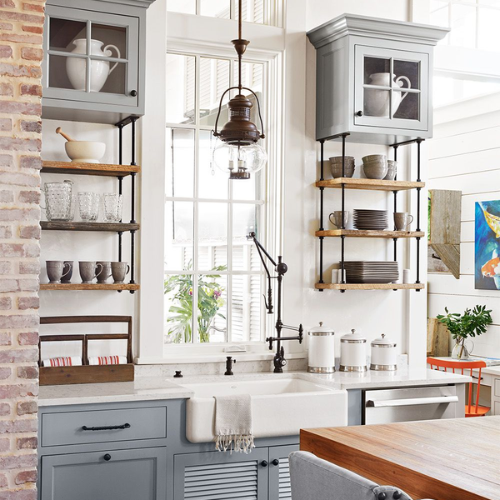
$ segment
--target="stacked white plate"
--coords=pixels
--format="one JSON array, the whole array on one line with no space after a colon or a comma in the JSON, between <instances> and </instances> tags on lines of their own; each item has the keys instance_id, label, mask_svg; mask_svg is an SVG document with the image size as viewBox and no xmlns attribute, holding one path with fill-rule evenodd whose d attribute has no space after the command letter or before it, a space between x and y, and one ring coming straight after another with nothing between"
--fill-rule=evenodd
<instances>
[{"instance_id":1,"label":"stacked white plate","mask_svg":"<svg viewBox=\"0 0 500 500\"><path fill-rule=\"evenodd\" d=\"M399 278L398 263L393 261L346 261L344 265L347 283L359 283L382 284L396 282Z\"/></svg>"},{"instance_id":2,"label":"stacked white plate","mask_svg":"<svg viewBox=\"0 0 500 500\"><path fill-rule=\"evenodd\" d=\"M353 224L356 229L365 230L385 230L388 226L388 212L384 210L355 209L354 210L354 220Z\"/></svg>"}]
</instances>

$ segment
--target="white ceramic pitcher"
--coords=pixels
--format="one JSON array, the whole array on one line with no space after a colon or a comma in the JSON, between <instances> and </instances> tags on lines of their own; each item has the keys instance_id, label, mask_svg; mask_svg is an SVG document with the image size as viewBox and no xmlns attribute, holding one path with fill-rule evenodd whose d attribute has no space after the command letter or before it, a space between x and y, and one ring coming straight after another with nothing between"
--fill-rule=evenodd
<instances>
[{"instance_id":1,"label":"white ceramic pitcher","mask_svg":"<svg viewBox=\"0 0 500 500\"><path fill-rule=\"evenodd\" d=\"M118 61L110 68L110 62L93 59L91 63L90 80L90 92L99 92L105 84L108 77L118 65ZM66 63L66 69L68 77L75 90L85 91L86 75L86 58L68 57ZM91 55L96 56L111 57L113 52L109 49L115 49L118 58L122 58L119 49L113 45L108 45L103 48L103 42L92 38L90 42L91 48ZM79 54L86 54L87 39L77 39L72 42L76 47L70 53Z\"/></svg>"},{"instance_id":2,"label":"white ceramic pitcher","mask_svg":"<svg viewBox=\"0 0 500 500\"><path fill-rule=\"evenodd\" d=\"M364 111L366 115L380 117L389 117L389 96L390 92L387 90L364 88ZM387 72L383 73L375 73L370 76L370 85L389 87L396 85L401 88L406 81L407 88L411 88L411 81L405 76L400 76L396 78L396 75ZM401 103L408 94L407 92L392 91L392 113L395 114Z\"/></svg>"}]
</instances>

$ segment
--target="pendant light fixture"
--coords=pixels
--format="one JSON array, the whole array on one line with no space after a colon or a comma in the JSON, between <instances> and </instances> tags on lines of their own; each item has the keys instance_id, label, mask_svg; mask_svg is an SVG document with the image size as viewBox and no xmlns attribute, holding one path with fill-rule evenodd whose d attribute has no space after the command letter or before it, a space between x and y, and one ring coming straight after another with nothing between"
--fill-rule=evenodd
<instances>
[{"instance_id":1,"label":"pendant light fixture","mask_svg":"<svg viewBox=\"0 0 500 500\"><path fill-rule=\"evenodd\" d=\"M238 39L232 41L238 56L238 86L229 87L223 94L221 98L213 134L218 140L213 152L213 161L218 168L229 175L229 179L250 179L250 174L262 170L267 160L267 153L258 141L265 138L259 100L256 94L251 89L242 86L242 57L250 41L242 39L242 0L239 0ZM239 93L228 102L229 114L229 121L218 132L218 122L222 108L224 96L230 91L236 89ZM260 132L255 124L250 121L250 111L253 106L252 102L242 93L243 89L250 92L255 98L262 131Z\"/></svg>"}]
</instances>

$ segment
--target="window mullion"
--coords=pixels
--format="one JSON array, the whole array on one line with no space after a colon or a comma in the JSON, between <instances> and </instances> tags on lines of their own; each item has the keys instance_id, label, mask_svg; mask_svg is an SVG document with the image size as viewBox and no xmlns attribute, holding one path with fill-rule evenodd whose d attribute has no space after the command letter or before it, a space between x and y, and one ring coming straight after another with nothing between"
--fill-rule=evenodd
<instances>
[{"instance_id":1,"label":"window mullion","mask_svg":"<svg viewBox=\"0 0 500 500\"><path fill-rule=\"evenodd\" d=\"M200 134L199 127L200 105L200 75L201 61L200 56L196 55L195 58L195 148L194 194L193 209L194 212L193 217L193 269L192 324L192 343L199 343L198 326L198 288L199 274L198 270L199 262L198 247L199 237L199 233L198 229L199 225L199 204L198 200L199 192L199 146Z\"/></svg>"}]
</instances>

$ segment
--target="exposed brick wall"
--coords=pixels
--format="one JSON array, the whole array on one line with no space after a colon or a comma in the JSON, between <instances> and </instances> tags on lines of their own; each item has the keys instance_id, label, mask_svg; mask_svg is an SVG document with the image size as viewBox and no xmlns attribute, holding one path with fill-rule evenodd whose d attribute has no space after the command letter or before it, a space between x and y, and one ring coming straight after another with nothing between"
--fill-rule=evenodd
<instances>
[{"instance_id":1,"label":"exposed brick wall","mask_svg":"<svg viewBox=\"0 0 500 500\"><path fill-rule=\"evenodd\" d=\"M36 500L37 429L38 359L38 301L40 193L41 105L41 71L44 0L0 0L0 499Z\"/></svg>"}]
</instances>

